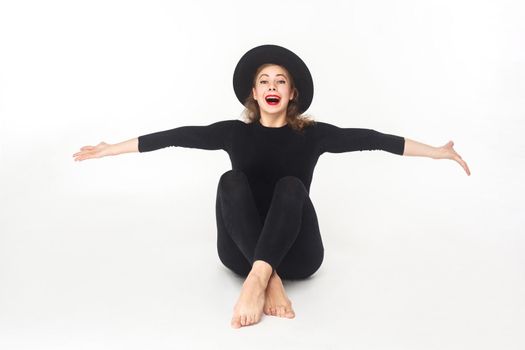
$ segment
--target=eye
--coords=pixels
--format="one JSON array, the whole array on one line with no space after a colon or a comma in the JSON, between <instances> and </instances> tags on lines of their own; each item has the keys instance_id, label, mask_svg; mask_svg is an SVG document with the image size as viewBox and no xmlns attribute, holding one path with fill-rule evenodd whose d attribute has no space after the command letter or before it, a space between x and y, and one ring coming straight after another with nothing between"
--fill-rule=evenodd
<instances>
[{"instance_id":1,"label":"eye","mask_svg":"<svg viewBox=\"0 0 525 350\"><path fill-rule=\"evenodd\" d=\"M284 80L279 80L279 82L284 84L285 83L287 82Z\"/></svg>"},{"instance_id":2,"label":"eye","mask_svg":"<svg viewBox=\"0 0 525 350\"><path fill-rule=\"evenodd\" d=\"M261 80L260 83L262 84L267 82L267 80Z\"/></svg>"}]
</instances>

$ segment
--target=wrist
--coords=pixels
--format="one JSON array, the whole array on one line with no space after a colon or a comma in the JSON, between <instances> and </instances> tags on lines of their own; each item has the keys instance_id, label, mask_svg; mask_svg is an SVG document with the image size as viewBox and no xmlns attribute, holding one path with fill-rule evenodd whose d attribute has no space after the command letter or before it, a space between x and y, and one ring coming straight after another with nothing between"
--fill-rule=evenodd
<instances>
[{"instance_id":1,"label":"wrist","mask_svg":"<svg viewBox=\"0 0 525 350\"><path fill-rule=\"evenodd\" d=\"M443 148L441 147L432 147L431 158L434 159L442 159L443 157Z\"/></svg>"},{"instance_id":2,"label":"wrist","mask_svg":"<svg viewBox=\"0 0 525 350\"><path fill-rule=\"evenodd\" d=\"M119 153L118 146L114 144L109 144L102 152L104 156L111 156L118 155Z\"/></svg>"}]
</instances>

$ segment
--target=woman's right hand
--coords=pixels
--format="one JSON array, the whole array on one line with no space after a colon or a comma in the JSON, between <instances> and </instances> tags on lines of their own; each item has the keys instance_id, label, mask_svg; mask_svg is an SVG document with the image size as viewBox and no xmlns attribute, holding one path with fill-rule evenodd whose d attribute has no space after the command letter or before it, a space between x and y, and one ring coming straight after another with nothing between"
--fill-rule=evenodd
<instances>
[{"instance_id":1,"label":"woman's right hand","mask_svg":"<svg viewBox=\"0 0 525 350\"><path fill-rule=\"evenodd\" d=\"M75 161L81 161L87 159L96 158L100 158L106 156L111 155L110 150L111 145L101 141L98 145L94 146L85 146L81 147L79 152L78 152L73 155Z\"/></svg>"}]
</instances>

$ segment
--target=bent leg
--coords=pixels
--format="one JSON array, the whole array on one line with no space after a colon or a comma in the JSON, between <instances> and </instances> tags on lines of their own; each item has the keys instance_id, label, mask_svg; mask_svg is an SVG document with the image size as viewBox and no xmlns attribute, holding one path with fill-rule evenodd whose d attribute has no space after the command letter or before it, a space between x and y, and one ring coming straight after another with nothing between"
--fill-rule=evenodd
<instances>
[{"instance_id":1,"label":"bent leg","mask_svg":"<svg viewBox=\"0 0 525 350\"><path fill-rule=\"evenodd\" d=\"M235 170L229 170L222 175L219 181L216 203L217 237L217 246L219 257L225 266L242 276L247 276L250 271L254 261L253 254L262 229L262 224L260 216L255 203L247 177L243 172Z\"/></svg>"},{"instance_id":2,"label":"bent leg","mask_svg":"<svg viewBox=\"0 0 525 350\"><path fill-rule=\"evenodd\" d=\"M311 198L307 197L303 207L303 211L300 231L294 243L283 258L276 271L283 280L305 279L314 274L320 267L324 258L324 250L317 217Z\"/></svg>"},{"instance_id":3,"label":"bent leg","mask_svg":"<svg viewBox=\"0 0 525 350\"><path fill-rule=\"evenodd\" d=\"M279 274L282 278L287 279L305 278L312 274L318 269L322 262L324 249L322 243L315 211L305 186L299 178L292 176L285 176L277 181L270 207L265 220L263 228L255 249L254 260L263 260L269 263Z\"/></svg>"},{"instance_id":4,"label":"bent leg","mask_svg":"<svg viewBox=\"0 0 525 350\"><path fill-rule=\"evenodd\" d=\"M314 273L319 267L323 259L324 250L320 234L315 210L304 185L301 180L293 176L286 176L277 181L274 190L272 201L263 225L258 211L246 176L242 171L231 170L226 172L221 176L217 192L216 208L217 230L217 247L220 259L225 266L239 275L247 276L256 260L261 260L267 263L284 279L300 279L305 278Z\"/></svg>"}]
</instances>

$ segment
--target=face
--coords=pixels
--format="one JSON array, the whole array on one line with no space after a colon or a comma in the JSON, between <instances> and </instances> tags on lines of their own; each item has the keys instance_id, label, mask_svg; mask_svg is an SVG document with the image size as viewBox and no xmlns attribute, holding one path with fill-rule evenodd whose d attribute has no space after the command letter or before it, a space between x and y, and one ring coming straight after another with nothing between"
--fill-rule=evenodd
<instances>
[{"instance_id":1,"label":"face","mask_svg":"<svg viewBox=\"0 0 525 350\"><path fill-rule=\"evenodd\" d=\"M289 76L286 70L277 65L272 65L264 68L258 75L255 81L255 85L252 89L253 97L257 101L262 114L270 114L274 115L278 114L285 113L289 102L293 97L293 93Z\"/></svg>"}]
</instances>

